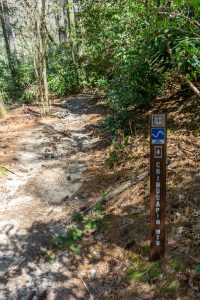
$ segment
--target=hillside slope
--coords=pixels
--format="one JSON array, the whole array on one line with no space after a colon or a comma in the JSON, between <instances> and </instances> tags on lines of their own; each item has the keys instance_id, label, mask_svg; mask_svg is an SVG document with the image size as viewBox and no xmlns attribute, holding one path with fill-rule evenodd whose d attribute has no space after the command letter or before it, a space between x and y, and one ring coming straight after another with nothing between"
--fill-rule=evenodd
<instances>
[{"instance_id":1,"label":"hillside slope","mask_svg":"<svg viewBox=\"0 0 200 300\"><path fill-rule=\"evenodd\" d=\"M133 136L127 139L120 135L116 143L112 144L108 135L102 132L101 121L107 114L103 101L88 95L80 95L56 102L53 107L53 113L51 117L40 119L36 107L26 107L13 110L8 118L1 121L0 141L2 158L0 171L1 207L1 299L160 299L196 299L200 297L199 282L200 264L199 241L200 218L199 201L200 179L200 125L196 99L191 98L187 99L178 91L165 97L157 99L148 110L140 109L134 110L131 122ZM166 112L168 116L168 145L167 190L167 234L166 259L161 263L148 261L150 252L149 245L149 221L150 217L149 186L149 117L152 112ZM128 188L123 188L128 181Z\"/></svg>"}]
</instances>

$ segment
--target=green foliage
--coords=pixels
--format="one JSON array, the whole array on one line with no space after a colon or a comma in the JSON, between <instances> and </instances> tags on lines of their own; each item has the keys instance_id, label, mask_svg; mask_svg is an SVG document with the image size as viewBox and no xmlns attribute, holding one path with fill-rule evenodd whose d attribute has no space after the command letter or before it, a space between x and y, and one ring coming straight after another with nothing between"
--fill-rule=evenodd
<instances>
[{"instance_id":1,"label":"green foliage","mask_svg":"<svg viewBox=\"0 0 200 300\"><path fill-rule=\"evenodd\" d=\"M58 251L67 249L72 252L78 254L80 253L80 249L81 248L77 247L77 243L81 241L84 235L84 233L88 233L93 232L99 230L103 228L104 217L102 213L102 209L103 209L102 205L99 203L94 206L94 207L90 218L87 219L82 217L84 216L79 212L74 212L72 216L73 221L74 221L80 224L71 226L66 235L56 235L49 244L48 247L49 250L45 256L48 260L52 260L48 256L48 254L52 255L51 252L54 251Z\"/></svg>"},{"instance_id":2,"label":"green foliage","mask_svg":"<svg viewBox=\"0 0 200 300\"><path fill-rule=\"evenodd\" d=\"M75 242L79 240L81 240L81 239L83 235L83 234L82 230L78 229L76 226L72 226L69 231L68 235L68 239L73 241Z\"/></svg>"},{"instance_id":3,"label":"green foliage","mask_svg":"<svg viewBox=\"0 0 200 300\"><path fill-rule=\"evenodd\" d=\"M97 224L94 220L90 219L86 220L84 223L84 227L86 231L96 231L98 228Z\"/></svg>"},{"instance_id":4,"label":"green foliage","mask_svg":"<svg viewBox=\"0 0 200 300\"><path fill-rule=\"evenodd\" d=\"M156 263L154 264L149 268L148 272L148 276L150 280L153 280L157 278L161 273L160 267L160 263Z\"/></svg>"},{"instance_id":5,"label":"green foliage","mask_svg":"<svg viewBox=\"0 0 200 300\"><path fill-rule=\"evenodd\" d=\"M195 267L195 271L199 276L200 274L200 265L196 265Z\"/></svg>"},{"instance_id":6,"label":"green foliage","mask_svg":"<svg viewBox=\"0 0 200 300\"><path fill-rule=\"evenodd\" d=\"M131 268L132 269L129 269L126 275L126 280L125 278L126 283L130 284L134 279L139 281L142 282L146 282L146 278L143 272L144 271L135 271L135 270Z\"/></svg>"},{"instance_id":7,"label":"green foliage","mask_svg":"<svg viewBox=\"0 0 200 300\"><path fill-rule=\"evenodd\" d=\"M22 103L26 103L29 104L34 102L36 98L36 91L34 75L34 70L33 65L29 62L18 62L15 66L16 69L14 79L11 75L5 63L6 62L0 61L0 71L1 75L0 80L0 88L2 96L6 103L10 104L14 102Z\"/></svg>"},{"instance_id":8,"label":"green foliage","mask_svg":"<svg viewBox=\"0 0 200 300\"><path fill-rule=\"evenodd\" d=\"M61 97L84 90L104 91L107 95L107 100L110 110L110 115L103 127L114 135L122 128L126 133L130 130L127 122L133 109L139 106L147 106L161 91L170 75L176 70L187 80L199 85L200 73L200 30L199 23L200 17L199 0L149 1L116 0L100 1L89 1L83 0L78 3L80 9L76 16L76 22L61 29L66 29L68 36L67 42L58 44L58 29L52 20L49 27L47 50L47 73L49 90L52 95ZM4 50L0 56L0 87L1 95L7 103L20 102L31 103L35 101L37 95L38 85L34 68L33 57L33 51L29 51L32 45L24 29L24 34L20 40L21 48L19 52L19 58L14 57L15 74L11 76ZM47 23L50 17L55 20L64 8L57 3L52 4L51 9L47 15ZM111 164L115 164L119 158L116 154L111 154ZM73 12L73 8L71 4L65 7ZM35 48L37 54L37 44Z\"/></svg>"},{"instance_id":9,"label":"green foliage","mask_svg":"<svg viewBox=\"0 0 200 300\"><path fill-rule=\"evenodd\" d=\"M93 210L95 214L99 214L100 215L102 213L103 209L102 203L98 202L100 203L98 203L95 205ZM102 200L103 199L106 197L106 193L105 192L102 196Z\"/></svg>"},{"instance_id":10,"label":"green foliage","mask_svg":"<svg viewBox=\"0 0 200 300\"><path fill-rule=\"evenodd\" d=\"M49 71L48 79L49 89L50 93L51 93L56 96L63 96L71 93L75 93L76 92L78 88L76 83L74 70L67 66L60 65L56 63L56 64L53 69Z\"/></svg>"},{"instance_id":11,"label":"green foliage","mask_svg":"<svg viewBox=\"0 0 200 300\"><path fill-rule=\"evenodd\" d=\"M80 248L76 247L74 244L69 244L68 247L68 249L72 252L76 254L80 254Z\"/></svg>"},{"instance_id":12,"label":"green foliage","mask_svg":"<svg viewBox=\"0 0 200 300\"><path fill-rule=\"evenodd\" d=\"M169 5L164 1L160 1L160 6L155 4L155 1L145 1L118 0L114 1L82 1L82 25L84 28L84 40L85 44L84 67L85 72L88 79L92 77L93 84L96 85L96 78L103 78L106 83L104 90L108 93L108 104L111 110L111 114L104 124L104 128L114 134L121 128L127 130L127 121L130 111L135 107L142 105L146 105L152 101L159 93L171 73L178 68L179 73L189 80L194 80L199 83L200 73L200 63L199 59L200 55L199 37L200 31L198 24L200 15L198 0L184 1L174 1ZM112 155L111 160L115 163L118 159L117 155Z\"/></svg>"},{"instance_id":13,"label":"green foliage","mask_svg":"<svg viewBox=\"0 0 200 300\"><path fill-rule=\"evenodd\" d=\"M4 176L8 175L8 170L7 170L2 166L0 164L0 176Z\"/></svg>"},{"instance_id":14,"label":"green foliage","mask_svg":"<svg viewBox=\"0 0 200 300\"><path fill-rule=\"evenodd\" d=\"M80 249L76 246L76 243L80 241L82 239L83 235L83 231L77 228L77 226L72 226L67 233L67 235L58 235L54 237L49 246L52 250L63 250L67 249L73 252L78 254L80 253Z\"/></svg>"},{"instance_id":15,"label":"green foliage","mask_svg":"<svg viewBox=\"0 0 200 300\"><path fill-rule=\"evenodd\" d=\"M106 161L106 162L110 169L111 168L112 168L119 163L120 159L119 154L115 151L113 151L109 153L109 156L107 160Z\"/></svg>"},{"instance_id":16,"label":"green foliage","mask_svg":"<svg viewBox=\"0 0 200 300\"><path fill-rule=\"evenodd\" d=\"M118 131L122 129L126 129L127 127L127 121L129 118L129 112L123 108L117 111L111 111L110 116L104 120L102 126L103 130L104 130L111 133L113 137L114 136L115 136Z\"/></svg>"},{"instance_id":17,"label":"green foliage","mask_svg":"<svg viewBox=\"0 0 200 300\"><path fill-rule=\"evenodd\" d=\"M133 253L130 259L130 266L127 271L125 281L130 284L133 280L136 280L142 282L148 282L150 283L154 281L160 276L161 272L161 267L159 262L153 263L151 263L147 261L143 258Z\"/></svg>"},{"instance_id":18,"label":"green foliage","mask_svg":"<svg viewBox=\"0 0 200 300\"><path fill-rule=\"evenodd\" d=\"M57 257L55 255L51 254L47 251L43 253L43 257L48 261L52 261L56 260Z\"/></svg>"},{"instance_id":19,"label":"green foliage","mask_svg":"<svg viewBox=\"0 0 200 300\"><path fill-rule=\"evenodd\" d=\"M174 55L178 66L179 72L184 73L189 80L193 79L197 79L200 73L200 38L196 37L184 37L177 41L177 44L175 48L175 55Z\"/></svg>"},{"instance_id":20,"label":"green foliage","mask_svg":"<svg viewBox=\"0 0 200 300\"><path fill-rule=\"evenodd\" d=\"M107 165L111 168L117 165L125 158L126 154L126 147L130 146L129 145L130 136L120 136L120 134L118 134L118 138L114 138L112 144L110 148L109 155L108 159L106 161Z\"/></svg>"},{"instance_id":21,"label":"green foliage","mask_svg":"<svg viewBox=\"0 0 200 300\"><path fill-rule=\"evenodd\" d=\"M106 200L106 198L108 195L109 191L105 191L101 193L101 195L102 201ZM97 208L99 205L103 210L102 204L98 203L100 204L97 204ZM95 207L96 207L96 206L95 205Z\"/></svg>"},{"instance_id":22,"label":"green foliage","mask_svg":"<svg viewBox=\"0 0 200 300\"><path fill-rule=\"evenodd\" d=\"M66 56L70 57L69 53L69 49L67 49L64 44L63 46L61 43L61 45L54 49L50 51L49 50L48 61L48 79L49 91L56 96L64 96L64 95L77 92L79 88L78 85L76 78L76 74L75 69L72 63L72 61L67 62Z\"/></svg>"},{"instance_id":23,"label":"green foliage","mask_svg":"<svg viewBox=\"0 0 200 300\"><path fill-rule=\"evenodd\" d=\"M37 95L37 89L36 85L31 85L25 89L21 98L22 99L18 98L20 101L21 102L27 104L32 104L36 101Z\"/></svg>"},{"instance_id":24,"label":"green foliage","mask_svg":"<svg viewBox=\"0 0 200 300\"><path fill-rule=\"evenodd\" d=\"M9 99L9 91L11 88L11 77L7 69L7 68L6 64L2 61L0 59L0 75L1 73L0 80L0 94L5 101Z\"/></svg>"},{"instance_id":25,"label":"green foliage","mask_svg":"<svg viewBox=\"0 0 200 300\"><path fill-rule=\"evenodd\" d=\"M83 220L83 215L79 212L74 212L72 216L72 220L78 222L82 222Z\"/></svg>"},{"instance_id":26,"label":"green foliage","mask_svg":"<svg viewBox=\"0 0 200 300\"><path fill-rule=\"evenodd\" d=\"M180 272L184 273L186 271L186 267L184 263L179 260L181 259L174 259L173 261L172 259L170 266L171 264L171 269L175 272Z\"/></svg>"}]
</instances>

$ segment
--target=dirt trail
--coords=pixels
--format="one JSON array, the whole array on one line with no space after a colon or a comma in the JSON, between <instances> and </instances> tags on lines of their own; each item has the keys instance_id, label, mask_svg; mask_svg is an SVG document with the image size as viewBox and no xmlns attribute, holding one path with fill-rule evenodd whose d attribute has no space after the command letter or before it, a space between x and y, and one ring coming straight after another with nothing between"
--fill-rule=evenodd
<instances>
[{"instance_id":1,"label":"dirt trail","mask_svg":"<svg viewBox=\"0 0 200 300\"><path fill-rule=\"evenodd\" d=\"M36 107L20 108L12 111L8 119L0 121L0 294L0 300L82 300L107 300L184 299L200 299L199 276L194 271L199 265L199 199L200 167L199 152L200 148L199 123L193 114L178 115L174 110L171 99L167 108L169 125L168 136L168 156L169 164L167 168L168 187L167 192L167 237L165 266L159 266L148 261L150 251L149 242L149 189L147 177L117 196L106 201L99 212L92 211L85 216L84 220L71 222L72 212L89 207L99 196L103 197L129 180L133 180L148 171L149 163L148 123L149 112L138 111L133 118L138 130L125 147L119 147L117 154L121 162L110 169L109 164L112 160L112 146L99 129L98 122L107 113L101 101L96 101L88 95L81 95L54 104L52 116L42 119L34 111ZM80 251L79 253L69 251L68 244L60 250L47 246L54 236L66 236L72 224L84 232L82 240L76 244ZM85 221L94 221L101 226L96 230L86 230ZM160 100L153 111L160 111L166 103ZM49 262L42 253L56 256ZM2 165L9 169L14 173L6 172ZM155 272L149 272L155 268Z\"/></svg>"},{"instance_id":2,"label":"dirt trail","mask_svg":"<svg viewBox=\"0 0 200 300\"><path fill-rule=\"evenodd\" d=\"M101 108L94 113L92 106L87 103L92 99L81 96L72 98L70 101L57 104L53 108L53 113L51 117L40 119L29 114L18 116L19 110L14 111L13 116L1 125L0 137L2 164L14 172L0 178L0 245L1 249L0 256L0 299L46 299L48 292L48 299L89 299L87 287L82 279L77 275L76 271L72 272L66 266L69 260L67 251L63 253L55 262L47 262L41 258L42 246L49 240L52 235L66 233L69 224L68 220L72 212L85 204L86 197L80 193L81 187L86 181L83 175L86 169L88 157L87 152L99 141L87 127L90 123L89 118L99 119L103 112ZM85 195L90 193L89 189Z\"/></svg>"}]
</instances>

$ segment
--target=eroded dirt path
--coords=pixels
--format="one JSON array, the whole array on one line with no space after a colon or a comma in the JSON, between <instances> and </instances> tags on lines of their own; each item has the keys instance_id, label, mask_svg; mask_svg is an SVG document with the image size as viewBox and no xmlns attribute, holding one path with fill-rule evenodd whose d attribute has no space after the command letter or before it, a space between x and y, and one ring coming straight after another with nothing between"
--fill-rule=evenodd
<instances>
[{"instance_id":1,"label":"eroded dirt path","mask_svg":"<svg viewBox=\"0 0 200 300\"><path fill-rule=\"evenodd\" d=\"M93 132L90 128L91 122L97 122L102 116L104 108L96 107L94 113L90 98L80 97L73 97L70 101L59 103L53 107L52 117L41 119L33 112L22 113L22 109L15 109L9 119L1 123L0 136L2 165L14 172L0 178L0 245L1 249L0 258L0 299L46 299L48 293L48 299L89 299L88 289L83 280L77 275L77 271L68 270L67 266L69 259L67 251L61 254L56 261L48 262L41 258L41 250L53 235L65 234L70 224L69 220L72 212L85 205L87 200L93 192L90 188L88 190L82 189L87 180L84 175L87 168L87 164L94 163L88 153L99 143L98 136L94 136Z\"/></svg>"}]
</instances>

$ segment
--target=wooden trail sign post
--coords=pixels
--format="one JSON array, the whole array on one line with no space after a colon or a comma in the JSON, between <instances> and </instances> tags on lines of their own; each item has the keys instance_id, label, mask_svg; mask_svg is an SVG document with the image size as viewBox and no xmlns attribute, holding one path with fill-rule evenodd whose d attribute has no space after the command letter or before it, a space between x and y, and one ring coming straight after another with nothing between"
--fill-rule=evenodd
<instances>
[{"instance_id":1,"label":"wooden trail sign post","mask_svg":"<svg viewBox=\"0 0 200 300\"><path fill-rule=\"evenodd\" d=\"M166 114L152 114L150 122L150 194L151 218L150 222L151 228L151 255L150 259L154 260L163 258L165 253L165 228L166 194L166 155L167 133Z\"/></svg>"}]
</instances>

